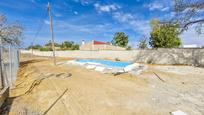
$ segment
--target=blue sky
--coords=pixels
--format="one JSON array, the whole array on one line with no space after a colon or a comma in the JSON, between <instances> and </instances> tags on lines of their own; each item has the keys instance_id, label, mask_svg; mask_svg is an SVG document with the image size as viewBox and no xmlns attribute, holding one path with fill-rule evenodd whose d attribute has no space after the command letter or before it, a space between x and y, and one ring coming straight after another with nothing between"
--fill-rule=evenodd
<instances>
[{"instance_id":1,"label":"blue sky","mask_svg":"<svg viewBox=\"0 0 204 115\"><path fill-rule=\"evenodd\" d=\"M51 1L53 9L53 20L55 41L60 42L67 40L72 41L79 43L83 40L88 41L95 39L95 40L104 41L108 42L112 40L114 33L121 31L125 32L129 37L130 43L128 44L136 47L138 42L143 35L149 36L149 33L151 30L149 23L152 18L158 18L163 20L168 19L174 15L173 8L173 4L172 0L0 0L0 13L5 14L10 22L18 21L23 25L24 29L24 40L23 46L25 47L31 44L31 43L35 37L37 30L42 27L34 43L37 44L43 44L47 42L51 39L50 35L49 26L49 18L47 12L47 5L48 1ZM197 35L193 28L190 28L190 30L181 35L184 44L193 44L204 45L204 35Z\"/></svg>"}]
</instances>

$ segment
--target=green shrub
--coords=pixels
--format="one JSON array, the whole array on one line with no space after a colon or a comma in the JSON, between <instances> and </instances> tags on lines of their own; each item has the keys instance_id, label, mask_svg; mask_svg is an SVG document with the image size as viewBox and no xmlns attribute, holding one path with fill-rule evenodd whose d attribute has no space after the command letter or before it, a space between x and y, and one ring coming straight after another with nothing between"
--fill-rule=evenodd
<instances>
[{"instance_id":1,"label":"green shrub","mask_svg":"<svg viewBox=\"0 0 204 115\"><path fill-rule=\"evenodd\" d=\"M125 49L128 50L132 50L132 48L133 47L129 46Z\"/></svg>"},{"instance_id":2,"label":"green shrub","mask_svg":"<svg viewBox=\"0 0 204 115\"><path fill-rule=\"evenodd\" d=\"M52 51L52 49L51 48L43 47L39 49L41 50L39 51Z\"/></svg>"}]
</instances>

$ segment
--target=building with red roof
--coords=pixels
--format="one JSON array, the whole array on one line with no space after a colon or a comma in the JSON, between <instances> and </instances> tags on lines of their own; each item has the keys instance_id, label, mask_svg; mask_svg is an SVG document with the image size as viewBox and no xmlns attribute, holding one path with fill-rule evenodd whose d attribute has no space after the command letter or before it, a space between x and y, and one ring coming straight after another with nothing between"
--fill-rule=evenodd
<instances>
[{"instance_id":1,"label":"building with red roof","mask_svg":"<svg viewBox=\"0 0 204 115\"><path fill-rule=\"evenodd\" d=\"M80 46L80 50L124 50L126 49L118 46L115 46L108 42L105 42L93 40L90 42L84 43L86 42L82 41L82 45Z\"/></svg>"}]
</instances>

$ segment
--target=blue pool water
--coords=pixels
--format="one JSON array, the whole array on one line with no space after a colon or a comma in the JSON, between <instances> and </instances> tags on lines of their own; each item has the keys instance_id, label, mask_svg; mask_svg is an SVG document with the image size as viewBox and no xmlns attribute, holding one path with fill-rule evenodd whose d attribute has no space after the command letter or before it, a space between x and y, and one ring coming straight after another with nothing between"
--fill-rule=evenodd
<instances>
[{"instance_id":1,"label":"blue pool water","mask_svg":"<svg viewBox=\"0 0 204 115\"><path fill-rule=\"evenodd\" d=\"M102 60L88 59L80 59L76 61L81 62L91 62L98 63L111 67L122 67L122 68L127 66L128 65L133 64L130 62L116 61L106 60Z\"/></svg>"}]
</instances>

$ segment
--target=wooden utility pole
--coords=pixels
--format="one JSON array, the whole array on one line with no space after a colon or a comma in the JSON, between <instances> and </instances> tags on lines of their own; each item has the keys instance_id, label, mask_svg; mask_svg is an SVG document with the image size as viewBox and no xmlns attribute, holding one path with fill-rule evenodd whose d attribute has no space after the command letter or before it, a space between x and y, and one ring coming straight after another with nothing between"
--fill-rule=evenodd
<instances>
[{"instance_id":1,"label":"wooden utility pole","mask_svg":"<svg viewBox=\"0 0 204 115\"><path fill-rule=\"evenodd\" d=\"M52 19L51 6L51 5L48 1L48 9L50 20L50 28L52 40L52 44L53 56L54 65L56 65L56 61L55 52L55 46L54 42L55 44L54 39L53 26Z\"/></svg>"}]
</instances>

